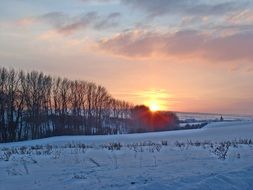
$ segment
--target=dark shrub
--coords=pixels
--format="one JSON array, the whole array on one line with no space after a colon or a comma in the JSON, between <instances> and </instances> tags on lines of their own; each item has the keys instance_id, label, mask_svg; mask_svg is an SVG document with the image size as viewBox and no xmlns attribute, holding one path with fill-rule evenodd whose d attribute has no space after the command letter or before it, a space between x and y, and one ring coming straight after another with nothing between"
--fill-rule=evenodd
<instances>
[{"instance_id":1,"label":"dark shrub","mask_svg":"<svg viewBox=\"0 0 253 190\"><path fill-rule=\"evenodd\" d=\"M179 125L179 120L175 113L171 112L165 112L159 111L155 112L151 112L149 108L143 105L139 105L141 106L135 106L131 111L131 120L132 132L140 132L159 131L164 131L177 129Z\"/></svg>"}]
</instances>

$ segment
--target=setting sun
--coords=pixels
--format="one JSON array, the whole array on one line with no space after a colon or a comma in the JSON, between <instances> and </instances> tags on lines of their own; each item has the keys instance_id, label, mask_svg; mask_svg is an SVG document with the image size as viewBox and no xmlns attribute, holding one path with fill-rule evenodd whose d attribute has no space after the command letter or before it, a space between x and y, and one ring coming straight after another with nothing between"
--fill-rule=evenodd
<instances>
[{"instance_id":1,"label":"setting sun","mask_svg":"<svg viewBox=\"0 0 253 190\"><path fill-rule=\"evenodd\" d=\"M149 107L152 112L158 111L160 108L160 106L156 103L158 102L150 102L150 103Z\"/></svg>"},{"instance_id":2,"label":"setting sun","mask_svg":"<svg viewBox=\"0 0 253 190\"><path fill-rule=\"evenodd\" d=\"M152 112L159 111L169 110L170 108L170 99L172 98L172 94L169 92L163 89L149 89L147 90L143 90L136 93L137 97L135 101L140 104L143 104L147 106Z\"/></svg>"}]
</instances>

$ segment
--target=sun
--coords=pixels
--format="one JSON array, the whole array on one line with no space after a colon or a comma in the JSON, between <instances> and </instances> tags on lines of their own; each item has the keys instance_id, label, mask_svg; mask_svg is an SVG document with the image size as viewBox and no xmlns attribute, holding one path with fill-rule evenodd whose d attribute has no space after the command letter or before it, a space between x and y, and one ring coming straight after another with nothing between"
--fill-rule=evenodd
<instances>
[{"instance_id":1,"label":"sun","mask_svg":"<svg viewBox=\"0 0 253 190\"><path fill-rule=\"evenodd\" d=\"M160 109L159 105L155 102L150 102L150 103L149 107L152 112L155 112L159 110Z\"/></svg>"},{"instance_id":2,"label":"sun","mask_svg":"<svg viewBox=\"0 0 253 190\"><path fill-rule=\"evenodd\" d=\"M154 112L159 111L169 110L168 109L168 107L170 103L168 101L172 96L172 95L165 91L161 89L161 90L152 89L150 90L142 91L139 93L138 93L140 96L139 102L143 102L141 103L148 107L149 107L150 111Z\"/></svg>"}]
</instances>

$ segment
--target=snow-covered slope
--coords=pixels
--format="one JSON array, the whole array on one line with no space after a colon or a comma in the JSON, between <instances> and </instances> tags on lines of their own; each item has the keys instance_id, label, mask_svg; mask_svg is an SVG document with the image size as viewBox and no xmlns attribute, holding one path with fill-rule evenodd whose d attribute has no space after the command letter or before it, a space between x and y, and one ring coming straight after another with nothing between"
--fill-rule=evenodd
<instances>
[{"instance_id":1,"label":"snow-covered slope","mask_svg":"<svg viewBox=\"0 0 253 190\"><path fill-rule=\"evenodd\" d=\"M253 122L247 121L239 122L219 122L210 124L203 128L199 129L152 133L106 136L64 136L23 142L0 144L0 190L33 189L41 189L45 190L50 189L58 190L63 189L163 189L252 189L253 181ZM230 142L223 143L225 140Z\"/></svg>"}]
</instances>

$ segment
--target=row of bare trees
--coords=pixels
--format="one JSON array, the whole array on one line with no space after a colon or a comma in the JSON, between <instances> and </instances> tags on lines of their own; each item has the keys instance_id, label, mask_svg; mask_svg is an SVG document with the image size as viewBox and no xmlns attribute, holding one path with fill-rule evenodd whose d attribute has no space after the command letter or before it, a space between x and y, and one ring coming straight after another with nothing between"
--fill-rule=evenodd
<instances>
[{"instance_id":1,"label":"row of bare trees","mask_svg":"<svg viewBox=\"0 0 253 190\"><path fill-rule=\"evenodd\" d=\"M0 142L5 142L46 137L56 135L65 135L82 134L86 135L103 134L121 133L122 127L127 126L127 122L130 114L131 105L127 102L114 99L107 91L104 87L95 84L90 82L80 81L73 81L66 79L52 77L36 71L26 73L23 71L16 71L12 69L0 68Z\"/></svg>"}]
</instances>

